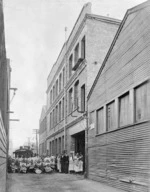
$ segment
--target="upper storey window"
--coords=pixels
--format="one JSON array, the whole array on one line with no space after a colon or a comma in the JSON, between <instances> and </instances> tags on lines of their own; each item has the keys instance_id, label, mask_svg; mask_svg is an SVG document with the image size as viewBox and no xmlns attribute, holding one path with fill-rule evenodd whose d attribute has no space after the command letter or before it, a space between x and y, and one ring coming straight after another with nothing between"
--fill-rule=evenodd
<instances>
[{"instance_id":1,"label":"upper storey window","mask_svg":"<svg viewBox=\"0 0 150 192\"><path fill-rule=\"evenodd\" d=\"M79 43L78 43L75 48L74 53L74 63L76 64L78 60L79 56Z\"/></svg>"},{"instance_id":2,"label":"upper storey window","mask_svg":"<svg viewBox=\"0 0 150 192\"><path fill-rule=\"evenodd\" d=\"M62 74L60 74L59 77L59 93L61 91L62 87Z\"/></svg>"},{"instance_id":3,"label":"upper storey window","mask_svg":"<svg viewBox=\"0 0 150 192\"><path fill-rule=\"evenodd\" d=\"M52 98L53 94L51 89L50 94L50 104L52 104Z\"/></svg>"},{"instance_id":4,"label":"upper storey window","mask_svg":"<svg viewBox=\"0 0 150 192\"><path fill-rule=\"evenodd\" d=\"M71 77L72 73L72 67L73 59L73 55L71 55L69 59L69 77Z\"/></svg>"},{"instance_id":5,"label":"upper storey window","mask_svg":"<svg viewBox=\"0 0 150 192\"><path fill-rule=\"evenodd\" d=\"M55 99L55 86L53 86L53 102Z\"/></svg>"},{"instance_id":6,"label":"upper storey window","mask_svg":"<svg viewBox=\"0 0 150 192\"><path fill-rule=\"evenodd\" d=\"M65 85L65 68L63 68L63 88Z\"/></svg>"},{"instance_id":7,"label":"upper storey window","mask_svg":"<svg viewBox=\"0 0 150 192\"><path fill-rule=\"evenodd\" d=\"M85 42L86 44L85 40L85 36L84 36L81 42L81 58L84 59L85 59L85 52L86 50L85 49L85 44L86 46Z\"/></svg>"},{"instance_id":8,"label":"upper storey window","mask_svg":"<svg viewBox=\"0 0 150 192\"><path fill-rule=\"evenodd\" d=\"M58 79L56 82L56 97L58 94Z\"/></svg>"}]
</instances>

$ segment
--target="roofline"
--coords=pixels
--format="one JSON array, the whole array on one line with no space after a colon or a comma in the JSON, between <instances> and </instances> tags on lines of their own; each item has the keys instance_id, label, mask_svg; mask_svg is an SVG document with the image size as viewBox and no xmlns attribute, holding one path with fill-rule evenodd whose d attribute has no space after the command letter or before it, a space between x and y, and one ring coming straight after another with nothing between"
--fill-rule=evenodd
<instances>
[{"instance_id":1,"label":"roofline","mask_svg":"<svg viewBox=\"0 0 150 192\"><path fill-rule=\"evenodd\" d=\"M116 24L120 24L121 22L121 20L114 18L100 15L94 14L86 14L86 18L90 19L94 19L98 20L102 22Z\"/></svg>"},{"instance_id":2,"label":"roofline","mask_svg":"<svg viewBox=\"0 0 150 192\"><path fill-rule=\"evenodd\" d=\"M76 27L77 22L78 22L81 15L85 7L89 5L91 6L91 3L90 2L85 4L84 5L81 10L79 15L75 23L69 36L66 42L64 43L62 48L58 56L56 61L53 66L47 78L47 80L54 66L57 62L59 58L59 57L61 54L65 46L68 42L73 32L75 27Z\"/></svg>"},{"instance_id":3,"label":"roofline","mask_svg":"<svg viewBox=\"0 0 150 192\"><path fill-rule=\"evenodd\" d=\"M123 19L118 29L114 38L108 51L102 64L95 79L91 88L88 94L87 99L88 101L90 97L93 91L93 90L95 87L100 75L101 75L102 72L108 59L115 44L119 36L121 31L128 16L129 15L134 12L144 8L147 3L147 2L150 4L149 0L145 2L140 4L132 8L127 10Z\"/></svg>"},{"instance_id":4,"label":"roofline","mask_svg":"<svg viewBox=\"0 0 150 192\"><path fill-rule=\"evenodd\" d=\"M121 20L109 17L98 15L90 13L86 13L84 19L83 17L83 21L85 20L86 22L86 19L94 19L98 20L102 22L115 24L119 25L121 22ZM67 40L63 45L59 54L56 61L52 67L48 76L47 79L48 81L49 76L50 76L53 69L56 64L57 63L60 56L62 52L66 45L68 45L69 39L70 41L71 35L72 35L77 23L79 20L83 10L88 4L92 4L90 3L86 3L83 7L73 27L69 36ZM47 92L49 88L47 88L46 92L47 94ZM81 23L82 25L82 22Z\"/></svg>"}]
</instances>

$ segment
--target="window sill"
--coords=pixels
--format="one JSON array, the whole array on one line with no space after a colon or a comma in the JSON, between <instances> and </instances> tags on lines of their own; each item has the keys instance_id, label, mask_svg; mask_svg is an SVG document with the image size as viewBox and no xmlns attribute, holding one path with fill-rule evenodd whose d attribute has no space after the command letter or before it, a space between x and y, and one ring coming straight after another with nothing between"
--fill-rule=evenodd
<instances>
[{"instance_id":1,"label":"window sill","mask_svg":"<svg viewBox=\"0 0 150 192\"><path fill-rule=\"evenodd\" d=\"M115 132L119 130L127 128L138 125L146 123L150 121L150 120L145 120L143 121L137 122L130 124L120 127L117 128L113 130L107 131L103 133L96 134L95 137L106 134L113 132Z\"/></svg>"}]
</instances>

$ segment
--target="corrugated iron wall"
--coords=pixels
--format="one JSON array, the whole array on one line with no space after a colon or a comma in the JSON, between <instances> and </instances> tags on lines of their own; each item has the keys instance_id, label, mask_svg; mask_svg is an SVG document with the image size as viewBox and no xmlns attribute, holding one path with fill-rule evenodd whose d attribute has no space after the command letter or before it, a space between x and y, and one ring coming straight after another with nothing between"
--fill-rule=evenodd
<instances>
[{"instance_id":1,"label":"corrugated iron wall","mask_svg":"<svg viewBox=\"0 0 150 192\"><path fill-rule=\"evenodd\" d=\"M7 154L6 156L7 152L7 141L6 134L3 123L1 115L0 116L0 192L5 192L6 190L6 160Z\"/></svg>"},{"instance_id":2,"label":"corrugated iron wall","mask_svg":"<svg viewBox=\"0 0 150 192\"><path fill-rule=\"evenodd\" d=\"M96 143L93 139L92 135L92 129L89 139L89 147L90 145L89 152L89 178L104 182L118 188L125 189L123 190L134 192L147 192L148 190L149 167L150 151L150 131L149 122L144 122L133 126L131 126L114 131L104 135L97 136Z\"/></svg>"}]
</instances>

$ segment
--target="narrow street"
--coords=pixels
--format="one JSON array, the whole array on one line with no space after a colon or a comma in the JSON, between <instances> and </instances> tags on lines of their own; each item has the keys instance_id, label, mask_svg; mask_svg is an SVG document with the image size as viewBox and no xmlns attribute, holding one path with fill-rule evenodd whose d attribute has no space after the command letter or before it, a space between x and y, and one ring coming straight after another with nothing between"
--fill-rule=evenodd
<instances>
[{"instance_id":1,"label":"narrow street","mask_svg":"<svg viewBox=\"0 0 150 192\"><path fill-rule=\"evenodd\" d=\"M55 173L53 174L10 174L8 175L7 188L7 192L73 192L120 192L122 191L105 185L101 183L89 180L84 179L83 176L76 175L64 174Z\"/></svg>"}]
</instances>

